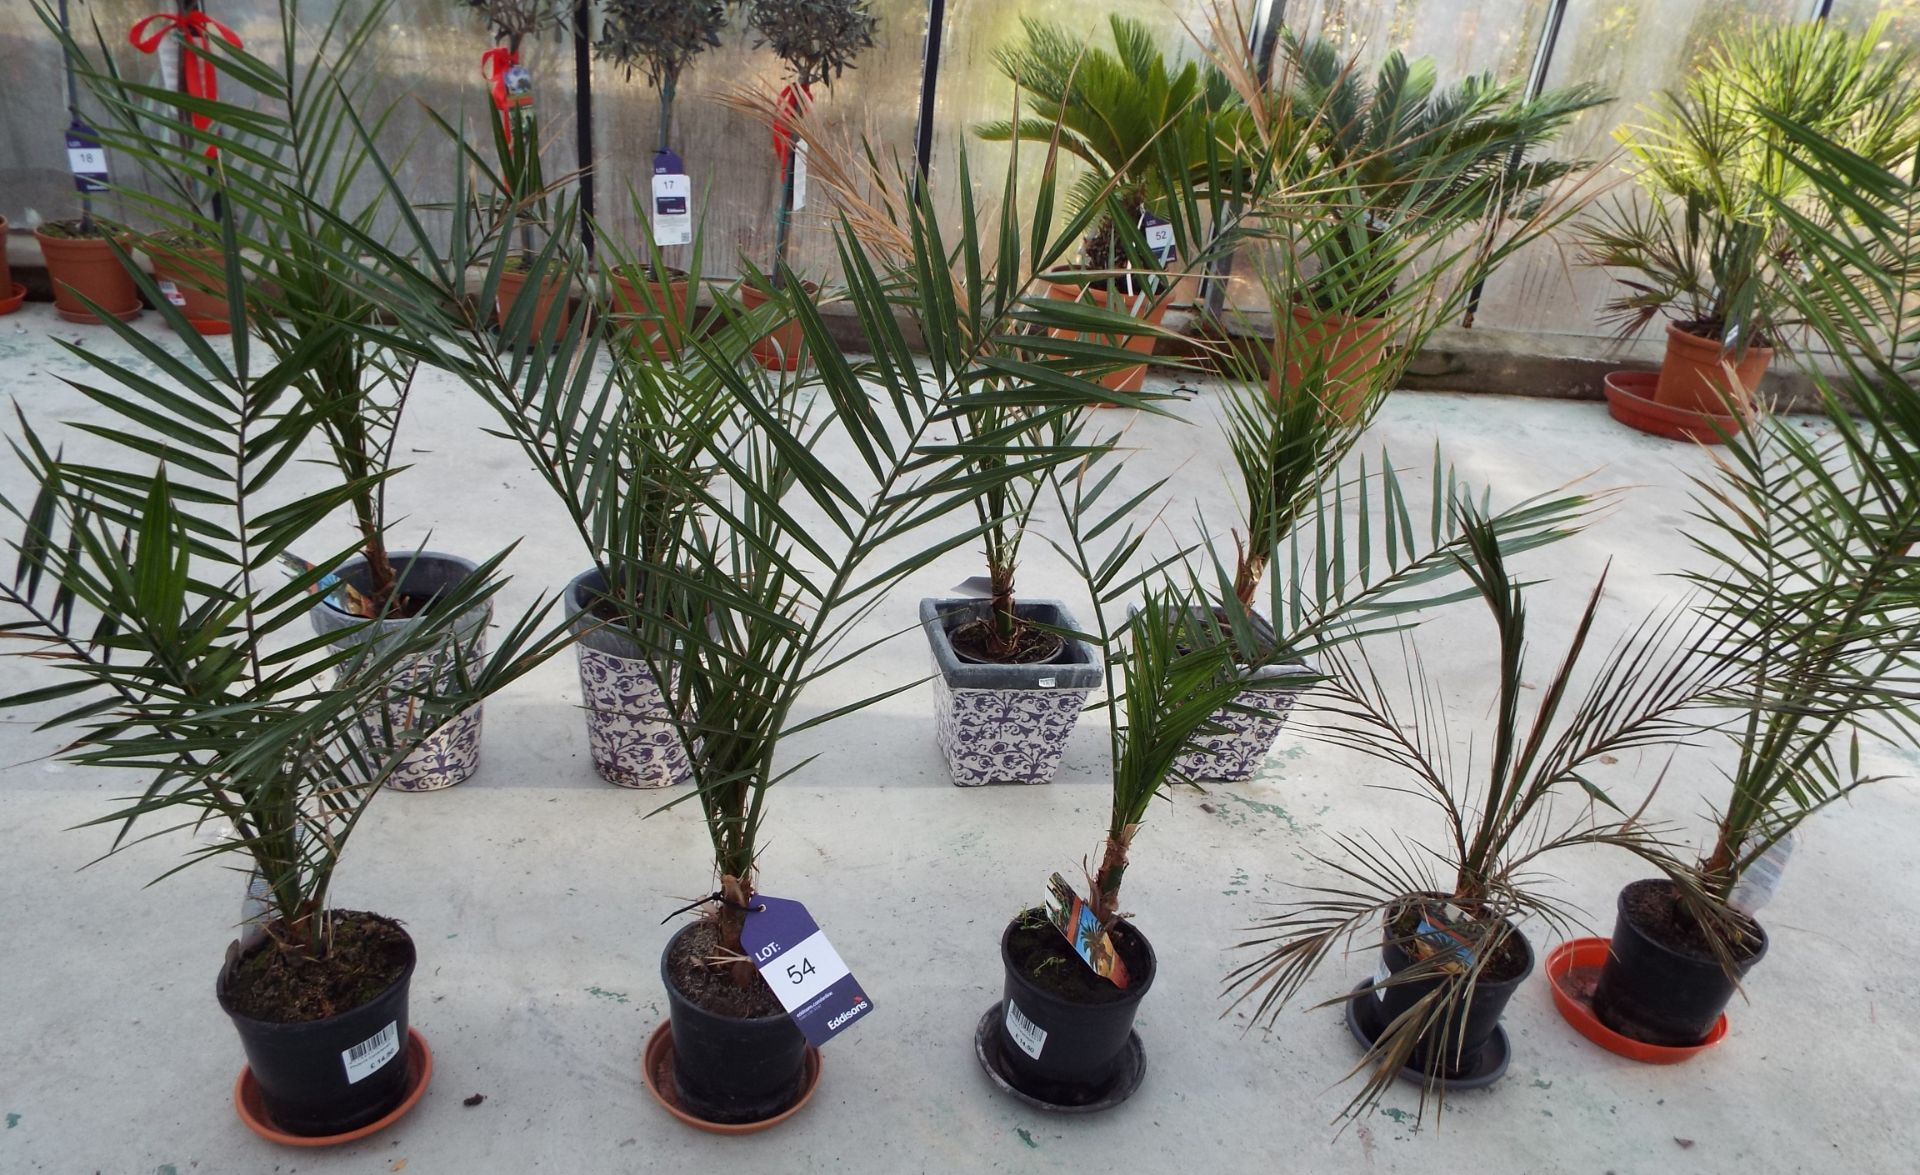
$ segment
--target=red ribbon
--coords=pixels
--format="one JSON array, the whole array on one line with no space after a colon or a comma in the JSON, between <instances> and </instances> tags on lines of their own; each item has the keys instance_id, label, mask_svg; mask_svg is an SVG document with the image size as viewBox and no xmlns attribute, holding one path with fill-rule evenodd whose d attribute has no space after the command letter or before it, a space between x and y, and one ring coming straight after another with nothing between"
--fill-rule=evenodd
<instances>
[{"instance_id":1,"label":"red ribbon","mask_svg":"<svg viewBox=\"0 0 1920 1175\"><path fill-rule=\"evenodd\" d=\"M811 104L811 86L788 84L782 88L773 129L773 143L782 177L784 177L793 148L792 144L796 136L793 126L789 120L789 115L803 113Z\"/></svg>"},{"instance_id":2,"label":"red ribbon","mask_svg":"<svg viewBox=\"0 0 1920 1175\"><path fill-rule=\"evenodd\" d=\"M509 69L521 63L518 54L510 49L502 47L495 47L484 52L481 57L482 76L489 81L493 105L500 112L504 136L509 143L512 139L512 122L510 112L515 106L525 104L524 100L514 101L508 92L505 77Z\"/></svg>"},{"instance_id":3,"label":"red ribbon","mask_svg":"<svg viewBox=\"0 0 1920 1175\"><path fill-rule=\"evenodd\" d=\"M203 12L195 11L186 13L162 13L149 16L135 23L129 30L129 41L140 53L155 54L168 34L177 30L182 40L181 66L187 96L217 101L217 73L214 63L202 54L210 50L209 29L234 48L243 48L242 41L233 30ZM210 116L195 111L191 116L194 127L203 132L213 123ZM203 152L211 159L218 154L217 144L209 143Z\"/></svg>"}]
</instances>

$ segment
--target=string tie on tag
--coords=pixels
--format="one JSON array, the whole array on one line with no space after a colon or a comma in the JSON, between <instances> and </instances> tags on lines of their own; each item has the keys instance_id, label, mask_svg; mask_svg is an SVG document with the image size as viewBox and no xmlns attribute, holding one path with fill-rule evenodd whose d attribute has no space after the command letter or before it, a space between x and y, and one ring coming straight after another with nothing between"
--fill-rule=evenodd
<instances>
[{"instance_id":1,"label":"string tie on tag","mask_svg":"<svg viewBox=\"0 0 1920 1175\"><path fill-rule=\"evenodd\" d=\"M148 54L156 53L168 34L177 31L182 41L181 66L187 96L217 101L217 71L213 62L206 56L212 48L209 30L236 49L244 47L241 39L232 29L202 11L184 13L161 13L148 16L135 23L129 30L129 43L139 51ZM208 114L193 112L191 118L195 130L206 131L213 121ZM218 145L209 143L203 151L209 159L218 155Z\"/></svg>"}]
</instances>

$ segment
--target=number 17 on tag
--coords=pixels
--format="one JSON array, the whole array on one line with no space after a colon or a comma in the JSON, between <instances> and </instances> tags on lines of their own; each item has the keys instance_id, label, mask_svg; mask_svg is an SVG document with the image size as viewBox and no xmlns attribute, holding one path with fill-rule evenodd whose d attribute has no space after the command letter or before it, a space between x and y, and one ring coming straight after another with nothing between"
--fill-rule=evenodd
<instances>
[{"instance_id":1,"label":"number 17 on tag","mask_svg":"<svg viewBox=\"0 0 1920 1175\"><path fill-rule=\"evenodd\" d=\"M742 928L741 941L757 969L811 1045L821 1046L873 1010L873 1004L802 903L758 894Z\"/></svg>"}]
</instances>

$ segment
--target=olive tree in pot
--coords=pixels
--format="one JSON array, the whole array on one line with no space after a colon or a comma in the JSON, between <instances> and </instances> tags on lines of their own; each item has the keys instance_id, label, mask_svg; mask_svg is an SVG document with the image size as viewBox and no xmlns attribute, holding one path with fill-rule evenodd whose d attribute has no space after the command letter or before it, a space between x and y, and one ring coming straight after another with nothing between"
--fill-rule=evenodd
<instances>
[{"instance_id":1,"label":"olive tree in pot","mask_svg":"<svg viewBox=\"0 0 1920 1175\"><path fill-rule=\"evenodd\" d=\"M1788 131L1768 114L1825 139L1831 152L1855 155L1881 168L1904 166L1920 139L1920 91L1913 52L1887 43L1885 17L1856 34L1830 22L1781 23L1730 33L1682 88L1663 92L1640 112L1644 121L1615 132L1635 164L1642 193L1603 206L1580 231L1583 262L1618 272L1623 289L1605 308L1622 335L1633 335L1660 316L1668 316L1666 357L1651 396L1653 403L1699 423L1717 417L1728 432L1754 407L1754 394L1773 356L1805 322L1790 294L1806 277L1794 240L1802 228L1835 229L1857 221L1867 210L1860 202L1834 203L1816 195L1822 163L1795 157Z\"/></svg>"},{"instance_id":2,"label":"olive tree in pot","mask_svg":"<svg viewBox=\"0 0 1920 1175\"><path fill-rule=\"evenodd\" d=\"M672 121L680 77L687 66L706 49L717 47L728 17L728 5L718 0L612 0L603 7L600 39L595 44L596 55L623 68L629 81L638 66L660 94L659 122L654 161L656 173L678 162L672 154ZM642 323L641 336L660 354L676 353L686 326L690 294L700 290L698 277L666 263L659 250L668 245L656 231L635 259L620 258L607 274L613 309L635 316ZM641 215L638 223L652 225L652 215Z\"/></svg>"},{"instance_id":3,"label":"olive tree in pot","mask_svg":"<svg viewBox=\"0 0 1920 1175\"><path fill-rule=\"evenodd\" d=\"M774 132L780 173L773 264L764 277L751 271L738 287L738 295L749 311L772 302L783 302L789 275L787 262L799 170L811 145L798 130L813 105L813 86L833 84L863 51L872 47L878 19L867 0L748 0L746 26L782 61L793 76L779 95ZM784 306L778 313L783 323L763 338L754 353L763 365L793 370L805 363L804 336ZM813 282L801 281L798 286L809 297L819 289Z\"/></svg>"},{"instance_id":4,"label":"olive tree in pot","mask_svg":"<svg viewBox=\"0 0 1920 1175\"><path fill-rule=\"evenodd\" d=\"M1694 543L1707 562L1687 577L1701 594L1700 610L1749 636L1738 680L1716 700L1722 708L1699 722L1736 754L1706 851L1662 861L1664 877L1634 882L1621 892L1612 944L1592 997L1600 1024L1635 1041L1666 1047L1697 1046L1708 1038L1742 979L1768 950L1768 937L1754 916L1777 884L1796 829L1816 813L1882 777L1863 764L1863 749L1877 742L1911 745L1911 668L1920 652L1919 586L1910 552L1920 533L1920 394L1911 382L1920 338L1911 321L1920 188L1910 171L1896 175L1864 155L1834 151L1823 131L1776 110L1769 115L1793 166L1821 167L1813 198L1834 206L1796 224L1794 249L1806 276L1788 296L1839 373L1812 372L1832 424L1824 438L1769 417L1731 439L1716 472L1696 479L1696 518L1706 524ZM1848 209L1875 209L1854 229L1833 227Z\"/></svg>"},{"instance_id":5,"label":"olive tree in pot","mask_svg":"<svg viewBox=\"0 0 1920 1175\"><path fill-rule=\"evenodd\" d=\"M1347 995L1325 1001L1346 1006L1349 1028L1364 1046L1363 1083L1345 1113L1367 1113L1400 1077L1419 1083L1423 1113L1429 1098L1493 1083L1505 1070L1513 1049L1499 1023L1505 1004L1534 965L1534 951L1518 924L1531 917L1565 928L1567 911L1545 888L1539 863L1551 853L1582 845L1619 845L1657 860L1665 855L1659 832L1642 818L1643 805L1625 811L1599 782L1622 751L1676 741L1691 730L1686 714L1736 679L1745 638L1711 619L1692 623L1685 608L1658 613L1637 624L1590 675L1578 672L1605 584L1596 585L1558 663L1533 690L1522 585L1511 576L1492 527L1461 501L1466 549L1455 555L1497 630L1497 693L1484 741L1470 757L1458 754L1445 705L1415 652L1382 676L1363 646L1351 645L1326 655L1305 736L1379 758L1397 771L1388 787L1430 798L1441 817L1444 836L1429 838L1359 832L1339 836L1339 857L1321 862L1336 874L1255 927L1255 937L1239 945L1260 955L1228 976L1236 1006L1252 1000L1252 1021L1270 1024L1341 944L1378 926L1382 943L1379 967ZM1559 796L1578 787L1585 801L1572 816L1555 807Z\"/></svg>"},{"instance_id":6,"label":"olive tree in pot","mask_svg":"<svg viewBox=\"0 0 1920 1175\"><path fill-rule=\"evenodd\" d=\"M332 515L382 474L289 499L275 479L311 429L288 382L325 351L324 339L263 364L242 347L231 362L200 346L189 360L114 322L126 360L73 349L99 380L74 386L119 419L85 429L114 447L100 465L63 461L24 420L17 449L40 490L29 506L3 505L21 524L11 540L20 557L14 580L0 589L11 614L3 627L25 655L61 670L60 679L11 696L5 704L64 703L52 722L78 731L62 755L73 764L133 769L149 777L139 794L96 822L118 826L110 852L205 820L230 829L229 838L193 848L188 860L250 863L259 904L220 970L215 993L240 1034L249 1064L235 1102L245 1121L267 1137L338 1135L393 1120L417 1099L431 1067L424 1039L409 1028L408 997L416 946L392 918L331 905L334 873L370 802L434 733L566 644L565 624L542 630L551 601L514 623L484 666L471 655L461 626L490 608L502 554L449 585L434 605L378 640L329 641L291 637L329 574L318 566L281 583L274 564L324 532ZM407 667L428 656L444 661L437 674L409 674ZM157 309L184 330L181 310L162 300Z\"/></svg>"}]
</instances>

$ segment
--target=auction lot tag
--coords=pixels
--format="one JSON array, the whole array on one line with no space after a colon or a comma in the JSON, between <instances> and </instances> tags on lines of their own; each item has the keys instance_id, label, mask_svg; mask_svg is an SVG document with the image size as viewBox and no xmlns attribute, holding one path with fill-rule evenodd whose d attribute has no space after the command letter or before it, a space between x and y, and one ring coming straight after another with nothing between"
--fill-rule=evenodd
<instances>
[{"instance_id":1,"label":"auction lot tag","mask_svg":"<svg viewBox=\"0 0 1920 1175\"><path fill-rule=\"evenodd\" d=\"M653 211L652 219L654 243L662 247L689 244L692 239L691 217L689 206L690 184L683 161L672 151L661 151L654 154L652 179Z\"/></svg>"},{"instance_id":2,"label":"auction lot tag","mask_svg":"<svg viewBox=\"0 0 1920 1175\"><path fill-rule=\"evenodd\" d=\"M75 118L65 133L65 142L70 169L77 191L86 194L107 191L109 178L107 158L96 131L82 120Z\"/></svg>"},{"instance_id":3,"label":"auction lot tag","mask_svg":"<svg viewBox=\"0 0 1920 1175\"><path fill-rule=\"evenodd\" d=\"M742 946L810 1044L821 1046L870 1012L874 1006L802 903L756 894L742 930Z\"/></svg>"}]
</instances>

